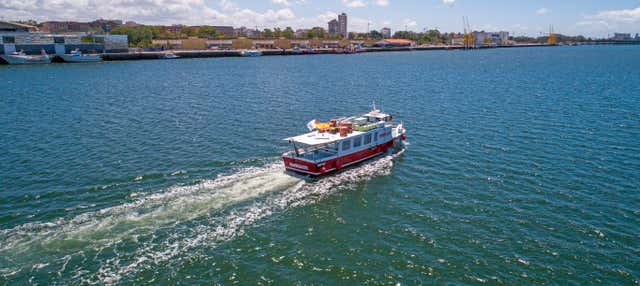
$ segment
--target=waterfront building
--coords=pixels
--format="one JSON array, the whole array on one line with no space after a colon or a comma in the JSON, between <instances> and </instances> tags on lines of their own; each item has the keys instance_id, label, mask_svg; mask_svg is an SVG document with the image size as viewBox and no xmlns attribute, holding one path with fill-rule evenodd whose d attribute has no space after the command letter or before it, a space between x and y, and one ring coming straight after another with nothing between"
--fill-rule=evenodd
<instances>
[{"instance_id":1,"label":"waterfront building","mask_svg":"<svg viewBox=\"0 0 640 286\"><path fill-rule=\"evenodd\" d=\"M67 54L74 49L78 49L84 53L121 52L128 52L128 37L125 35L89 35L85 33L75 33L57 34L37 32L0 32L0 54L9 54L13 52L21 50L28 54L40 54L41 50L45 50L48 54Z\"/></svg>"},{"instance_id":2,"label":"waterfront building","mask_svg":"<svg viewBox=\"0 0 640 286\"><path fill-rule=\"evenodd\" d=\"M332 19L332 20L328 22L328 34L331 35L336 35L340 34L339 29L339 24L337 20L336 19Z\"/></svg>"},{"instance_id":3,"label":"waterfront building","mask_svg":"<svg viewBox=\"0 0 640 286\"><path fill-rule=\"evenodd\" d=\"M347 16L345 13L341 13L338 17L339 30L339 34L341 34L343 38L348 38L347 18Z\"/></svg>"},{"instance_id":4,"label":"waterfront building","mask_svg":"<svg viewBox=\"0 0 640 286\"><path fill-rule=\"evenodd\" d=\"M179 35L182 31L183 28L187 26L179 24L173 24L173 25L165 27L165 30L169 33L176 35Z\"/></svg>"},{"instance_id":5,"label":"waterfront building","mask_svg":"<svg viewBox=\"0 0 640 286\"><path fill-rule=\"evenodd\" d=\"M504 31L496 32L474 31L473 34L474 34L475 42L476 46L488 45L492 46L505 45L509 45L509 33Z\"/></svg>"},{"instance_id":6,"label":"waterfront building","mask_svg":"<svg viewBox=\"0 0 640 286\"><path fill-rule=\"evenodd\" d=\"M49 21L41 23L40 28L41 31L47 33L64 33L85 32L83 33L89 32L90 28L90 24L85 22L63 21Z\"/></svg>"},{"instance_id":7,"label":"waterfront building","mask_svg":"<svg viewBox=\"0 0 640 286\"><path fill-rule=\"evenodd\" d=\"M381 33L384 39L385 38L390 38L391 36L391 29L387 27L385 27L381 29Z\"/></svg>"},{"instance_id":8,"label":"waterfront building","mask_svg":"<svg viewBox=\"0 0 640 286\"><path fill-rule=\"evenodd\" d=\"M296 38L305 38L309 34L310 30L311 29L297 29L294 34Z\"/></svg>"},{"instance_id":9,"label":"waterfront building","mask_svg":"<svg viewBox=\"0 0 640 286\"><path fill-rule=\"evenodd\" d=\"M256 35L257 34L257 30L244 27L243 25L242 27L234 29L234 37L251 37ZM217 31L217 30L215 31L219 33L221 33Z\"/></svg>"},{"instance_id":10,"label":"waterfront building","mask_svg":"<svg viewBox=\"0 0 640 286\"><path fill-rule=\"evenodd\" d=\"M113 20L99 19L89 23L90 28L98 29L104 32L109 32L113 29L115 28L123 25L123 21L121 20Z\"/></svg>"},{"instance_id":11,"label":"waterfront building","mask_svg":"<svg viewBox=\"0 0 640 286\"><path fill-rule=\"evenodd\" d=\"M611 40L622 41L627 40L631 40L631 34L629 33L614 33L614 35L611 39Z\"/></svg>"},{"instance_id":12,"label":"waterfront building","mask_svg":"<svg viewBox=\"0 0 640 286\"><path fill-rule=\"evenodd\" d=\"M216 31L216 33L220 35L224 35L225 37L230 38L234 37L234 27L230 26L212 26Z\"/></svg>"}]
</instances>

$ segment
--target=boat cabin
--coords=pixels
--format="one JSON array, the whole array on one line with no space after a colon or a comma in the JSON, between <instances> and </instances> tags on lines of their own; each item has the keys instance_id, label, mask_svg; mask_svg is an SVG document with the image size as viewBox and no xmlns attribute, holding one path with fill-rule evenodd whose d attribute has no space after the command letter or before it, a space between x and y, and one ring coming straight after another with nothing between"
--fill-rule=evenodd
<instances>
[{"instance_id":1,"label":"boat cabin","mask_svg":"<svg viewBox=\"0 0 640 286\"><path fill-rule=\"evenodd\" d=\"M328 123L316 123L317 129L311 132L301 135L285 139L292 144L293 151L284 155L293 158L314 162L323 161L337 157L375 147L381 143L391 140L391 126L392 116L375 110L361 116L356 117L333 119Z\"/></svg>"}]
</instances>

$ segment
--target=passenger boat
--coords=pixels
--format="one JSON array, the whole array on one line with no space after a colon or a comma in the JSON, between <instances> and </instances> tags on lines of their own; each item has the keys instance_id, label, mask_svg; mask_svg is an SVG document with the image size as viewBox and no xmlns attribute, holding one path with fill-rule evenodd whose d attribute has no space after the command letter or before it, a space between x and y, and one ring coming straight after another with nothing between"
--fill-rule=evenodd
<instances>
[{"instance_id":1,"label":"passenger boat","mask_svg":"<svg viewBox=\"0 0 640 286\"><path fill-rule=\"evenodd\" d=\"M382 112L374 107L372 111L362 115L344 118L332 119L328 122L320 122L313 120L306 125L312 132L284 139L292 145L292 150L283 154L282 158L286 169L298 173L314 176L326 174L386 153L393 148L402 146L406 136L403 124L393 124L391 115Z\"/></svg>"},{"instance_id":2,"label":"passenger boat","mask_svg":"<svg viewBox=\"0 0 640 286\"><path fill-rule=\"evenodd\" d=\"M97 54L82 54L82 53L79 49L75 49L69 54L60 55L61 58L66 62L98 62L102 60L101 56Z\"/></svg>"},{"instance_id":3,"label":"passenger boat","mask_svg":"<svg viewBox=\"0 0 640 286\"><path fill-rule=\"evenodd\" d=\"M48 56L45 50L41 50L41 55L28 55L22 51L14 52L10 54L1 56L7 63L12 64L46 64L51 63L52 58Z\"/></svg>"},{"instance_id":4,"label":"passenger boat","mask_svg":"<svg viewBox=\"0 0 640 286\"><path fill-rule=\"evenodd\" d=\"M253 57L262 56L262 52L258 50L242 50L240 54L245 57Z\"/></svg>"}]
</instances>

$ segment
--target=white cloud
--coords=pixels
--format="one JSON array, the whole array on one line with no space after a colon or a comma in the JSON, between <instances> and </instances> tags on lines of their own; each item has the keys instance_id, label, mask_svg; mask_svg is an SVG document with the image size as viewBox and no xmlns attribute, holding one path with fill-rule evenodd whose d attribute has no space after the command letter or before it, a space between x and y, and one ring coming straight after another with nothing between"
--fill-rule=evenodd
<instances>
[{"instance_id":1,"label":"white cloud","mask_svg":"<svg viewBox=\"0 0 640 286\"><path fill-rule=\"evenodd\" d=\"M222 0L219 2L219 6L220 6L222 10L227 10L225 11L232 10L237 10L238 8L237 4L228 0Z\"/></svg>"},{"instance_id":2,"label":"white cloud","mask_svg":"<svg viewBox=\"0 0 640 286\"><path fill-rule=\"evenodd\" d=\"M204 0L152 0L144 1L122 0L31 0L24 1L17 0L1 1L0 2L0 11L3 11L3 17L10 19L32 19L40 21L49 20L65 20L88 21L100 18L131 20L152 24L169 24L173 23L200 24L215 22L223 22L227 20L225 15L205 4Z\"/></svg>"},{"instance_id":3,"label":"white cloud","mask_svg":"<svg viewBox=\"0 0 640 286\"><path fill-rule=\"evenodd\" d=\"M306 19L302 17L297 17L290 8L276 9L270 9L260 12L249 9L242 9L236 4L228 0L220 0L217 4L220 10L215 9L206 4L204 0L55 0L0 0L0 9L2 16L8 19L33 19L39 21L58 20L90 21L100 18L130 20L145 24L169 25L174 24L199 25L225 25L253 27L257 26L261 28L272 27L284 27L288 26L301 27L308 23L316 23L318 19Z\"/></svg>"},{"instance_id":4,"label":"white cloud","mask_svg":"<svg viewBox=\"0 0 640 286\"><path fill-rule=\"evenodd\" d=\"M292 4L287 0L272 0L272 2L276 4L280 4L285 6L289 6Z\"/></svg>"},{"instance_id":5,"label":"white cloud","mask_svg":"<svg viewBox=\"0 0 640 286\"><path fill-rule=\"evenodd\" d=\"M576 23L575 27L588 35L593 35L604 36L610 32L625 32L634 33L636 27L640 26L640 7L633 9L609 10L601 11L594 15L585 15L582 20Z\"/></svg>"},{"instance_id":6,"label":"white cloud","mask_svg":"<svg viewBox=\"0 0 640 286\"><path fill-rule=\"evenodd\" d=\"M342 0L344 6L354 8L360 7L364 7L367 6L367 3L361 0Z\"/></svg>"},{"instance_id":7,"label":"white cloud","mask_svg":"<svg viewBox=\"0 0 640 286\"><path fill-rule=\"evenodd\" d=\"M317 15L312 23L309 23L313 26L319 26L323 27L327 25L328 22L334 19L338 19L338 13L330 11L327 11L327 12Z\"/></svg>"},{"instance_id":8,"label":"white cloud","mask_svg":"<svg viewBox=\"0 0 640 286\"><path fill-rule=\"evenodd\" d=\"M446 5L451 7L452 6L455 4L456 0L442 0L442 3Z\"/></svg>"},{"instance_id":9,"label":"white cloud","mask_svg":"<svg viewBox=\"0 0 640 286\"><path fill-rule=\"evenodd\" d=\"M403 20L403 30L412 30L416 28L418 26L416 21L411 19L407 19Z\"/></svg>"},{"instance_id":10,"label":"white cloud","mask_svg":"<svg viewBox=\"0 0 640 286\"><path fill-rule=\"evenodd\" d=\"M390 4L389 0L376 0L376 5L384 7L388 6Z\"/></svg>"},{"instance_id":11,"label":"white cloud","mask_svg":"<svg viewBox=\"0 0 640 286\"><path fill-rule=\"evenodd\" d=\"M536 10L536 14L540 15L544 15L550 12L550 10L546 8L542 7L544 8L540 8Z\"/></svg>"}]
</instances>

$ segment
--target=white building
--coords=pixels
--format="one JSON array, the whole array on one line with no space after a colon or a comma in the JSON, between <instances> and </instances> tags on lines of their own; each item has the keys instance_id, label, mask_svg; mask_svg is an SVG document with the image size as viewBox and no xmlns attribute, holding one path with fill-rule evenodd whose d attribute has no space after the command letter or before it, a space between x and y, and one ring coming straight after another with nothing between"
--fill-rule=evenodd
<instances>
[{"instance_id":1,"label":"white building","mask_svg":"<svg viewBox=\"0 0 640 286\"><path fill-rule=\"evenodd\" d=\"M509 33L504 31L496 32L485 32L483 31L479 32L475 31L474 34L475 42L476 46L486 46L509 45Z\"/></svg>"},{"instance_id":2,"label":"white building","mask_svg":"<svg viewBox=\"0 0 640 286\"><path fill-rule=\"evenodd\" d=\"M630 33L614 33L614 36L610 39L613 40L621 40L619 41L626 40L631 40L632 38Z\"/></svg>"},{"instance_id":3,"label":"white building","mask_svg":"<svg viewBox=\"0 0 640 286\"><path fill-rule=\"evenodd\" d=\"M383 38L391 38L391 29L387 27L385 27L381 29L381 35L382 33Z\"/></svg>"}]
</instances>

